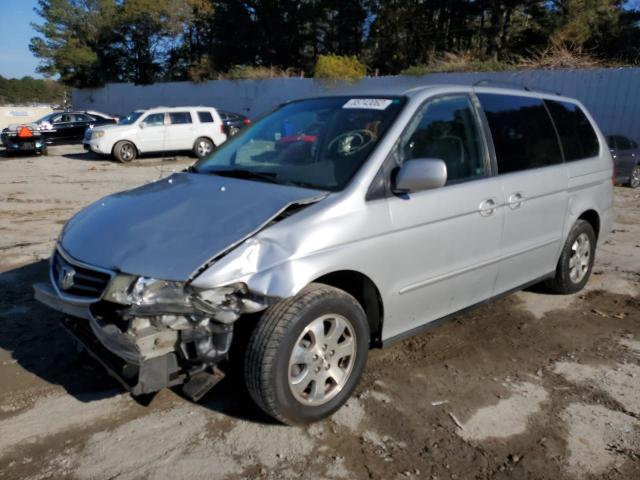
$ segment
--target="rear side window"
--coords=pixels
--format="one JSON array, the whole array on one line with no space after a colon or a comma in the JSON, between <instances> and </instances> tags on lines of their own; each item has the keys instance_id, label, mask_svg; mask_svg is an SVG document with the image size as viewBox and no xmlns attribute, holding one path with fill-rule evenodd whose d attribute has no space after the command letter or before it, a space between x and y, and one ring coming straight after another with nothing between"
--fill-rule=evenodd
<instances>
[{"instance_id":1,"label":"rear side window","mask_svg":"<svg viewBox=\"0 0 640 480\"><path fill-rule=\"evenodd\" d=\"M213 123L214 121L211 112L205 111L198 111L198 116L200 123Z\"/></svg>"},{"instance_id":2,"label":"rear side window","mask_svg":"<svg viewBox=\"0 0 640 480\"><path fill-rule=\"evenodd\" d=\"M626 137L619 135L614 135L610 137L615 143L614 149L622 150L626 150L638 148L636 143Z\"/></svg>"},{"instance_id":3,"label":"rear side window","mask_svg":"<svg viewBox=\"0 0 640 480\"><path fill-rule=\"evenodd\" d=\"M192 120L190 112L169 112L170 122L172 124L188 124L192 123Z\"/></svg>"},{"instance_id":4,"label":"rear side window","mask_svg":"<svg viewBox=\"0 0 640 480\"><path fill-rule=\"evenodd\" d=\"M550 100L544 100L553 119L560 138L566 162L598 156L599 151L599 144L597 136L585 114L578 105L568 102L562 102Z\"/></svg>"},{"instance_id":5,"label":"rear side window","mask_svg":"<svg viewBox=\"0 0 640 480\"><path fill-rule=\"evenodd\" d=\"M478 98L485 112L491 132L496 154L498 166L498 173L503 174L552 165L562 163L562 155L555 130L548 113L542 100L535 98L493 94L477 94Z\"/></svg>"}]
</instances>

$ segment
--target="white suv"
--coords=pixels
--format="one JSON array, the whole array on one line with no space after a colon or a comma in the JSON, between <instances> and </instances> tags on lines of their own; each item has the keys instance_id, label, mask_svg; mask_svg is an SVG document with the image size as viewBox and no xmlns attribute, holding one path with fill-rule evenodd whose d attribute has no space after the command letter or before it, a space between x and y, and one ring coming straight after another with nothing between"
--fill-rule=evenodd
<instances>
[{"instance_id":1,"label":"white suv","mask_svg":"<svg viewBox=\"0 0 640 480\"><path fill-rule=\"evenodd\" d=\"M209 107L159 107L146 110L136 110L120 121L118 125L106 125L86 130L83 142L85 149L101 155L112 155L122 163L133 161L140 153L171 151L191 151L199 158L205 157L227 140L227 136L224 132L224 125L216 109Z\"/></svg>"}]
</instances>

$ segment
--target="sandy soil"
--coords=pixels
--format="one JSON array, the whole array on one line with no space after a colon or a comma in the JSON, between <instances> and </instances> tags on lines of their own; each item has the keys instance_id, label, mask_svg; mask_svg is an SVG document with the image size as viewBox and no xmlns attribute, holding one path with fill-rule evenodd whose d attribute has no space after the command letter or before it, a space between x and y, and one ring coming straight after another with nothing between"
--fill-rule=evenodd
<instances>
[{"instance_id":1,"label":"sandy soil","mask_svg":"<svg viewBox=\"0 0 640 480\"><path fill-rule=\"evenodd\" d=\"M76 147L58 147L47 157L0 158L0 478L157 479L161 478L218 479L264 478L391 479L417 478L438 479L532 478L541 479L640 479L640 192L616 187L617 222L611 239L599 251L595 272L585 291L569 297L552 295L539 288L505 297L386 350L372 352L365 376L353 399L330 420L305 428L291 428L272 423L251 403L238 375L230 375L199 404L193 404L171 390L161 392L146 408L133 401L93 362L78 351L58 324L59 316L32 300L31 283L47 277L47 259L62 226L73 213L101 196L160 178L192 162L186 158L146 158L129 167L90 157Z\"/></svg>"}]
</instances>

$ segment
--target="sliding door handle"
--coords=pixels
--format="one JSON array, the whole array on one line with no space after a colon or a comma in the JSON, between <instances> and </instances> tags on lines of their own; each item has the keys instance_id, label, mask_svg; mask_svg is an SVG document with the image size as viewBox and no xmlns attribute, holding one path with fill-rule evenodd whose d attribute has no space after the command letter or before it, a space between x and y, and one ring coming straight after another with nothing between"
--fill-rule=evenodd
<instances>
[{"instance_id":1,"label":"sliding door handle","mask_svg":"<svg viewBox=\"0 0 640 480\"><path fill-rule=\"evenodd\" d=\"M513 210L521 208L524 204L525 198L522 193L518 192L511 194L508 199L508 203L509 207Z\"/></svg>"},{"instance_id":2,"label":"sliding door handle","mask_svg":"<svg viewBox=\"0 0 640 480\"><path fill-rule=\"evenodd\" d=\"M498 205L496 198L490 198L481 202L478 209L481 216L485 217L490 216L494 214Z\"/></svg>"}]
</instances>

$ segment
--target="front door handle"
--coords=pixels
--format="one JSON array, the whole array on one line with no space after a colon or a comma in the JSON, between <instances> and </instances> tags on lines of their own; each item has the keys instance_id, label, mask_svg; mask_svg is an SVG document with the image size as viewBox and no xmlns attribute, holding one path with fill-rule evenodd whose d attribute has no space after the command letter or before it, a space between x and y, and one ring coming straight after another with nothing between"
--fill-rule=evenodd
<instances>
[{"instance_id":1,"label":"front door handle","mask_svg":"<svg viewBox=\"0 0 640 480\"><path fill-rule=\"evenodd\" d=\"M514 210L522 207L524 203L524 197L521 192L517 192L512 194L511 194L509 198L508 199L508 204L511 209Z\"/></svg>"},{"instance_id":2,"label":"front door handle","mask_svg":"<svg viewBox=\"0 0 640 480\"><path fill-rule=\"evenodd\" d=\"M490 216L494 214L497 207L497 200L494 198L490 198L481 202L479 206L479 211L480 215L485 217Z\"/></svg>"}]
</instances>

